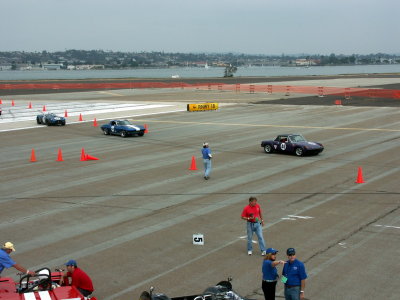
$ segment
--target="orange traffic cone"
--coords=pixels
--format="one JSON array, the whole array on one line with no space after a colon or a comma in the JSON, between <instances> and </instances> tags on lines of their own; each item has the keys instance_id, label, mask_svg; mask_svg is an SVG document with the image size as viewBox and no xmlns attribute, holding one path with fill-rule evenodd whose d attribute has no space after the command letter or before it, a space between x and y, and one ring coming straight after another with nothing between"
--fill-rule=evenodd
<instances>
[{"instance_id":1,"label":"orange traffic cone","mask_svg":"<svg viewBox=\"0 0 400 300\"><path fill-rule=\"evenodd\" d=\"M67 109L66 111L65 109L64 117L68 117Z\"/></svg>"},{"instance_id":2,"label":"orange traffic cone","mask_svg":"<svg viewBox=\"0 0 400 300\"><path fill-rule=\"evenodd\" d=\"M99 160L99 158L91 156L91 155L86 154L85 158L87 159L85 160Z\"/></svg>"},{"instance_id":3,"label":"orange traffic cone","mask_svg":"<svg viewBox=\"0 0 400 300\"><path fill-rule=\"evenodd\" d=\"M355 183L365 183L364 179L363 181L362 168L360 167L358 167L358 172L357 181L356 179Z\"/></svg>"},{"instance_id":4,"label":"orange traffic cone","mask_svg":"<svg viewBox=\"0 0 400 300\"><path fill-rule=\"evenodd\" d=\"M2 102L2 99L0 99L0 104L4 104Z\"/></svg>"},{"instance_id":5,"label":"orange traffic cone","mask_svg":"<svg viewBox=\"0 0 400 300\"><path fill-rule=\"evenodd\" d=\"M30 162L36 162L35 150L33 148L31 151L31 155Z\"/></svg>"},{"instance_id":6,"label":"orange traffic cone","mask_svg":"<svg viewBox=\"0 0 400 300\"><path fill-rule=\"evenodd\" d=\"M83 121L82 114L80 114L79 119L79 121Z\"/></svg>"},{"instance_id":7,"label":"orange traffic cone","mask_svg":"<svg viewBox=\"0 0 400 300\"><path fill-rule=\"evenodd\" d=\"M31 102L29 102L28 109L32 109L32 105Z\"/></svg>"},{"instance_id":8,"label":"orange traffic cone","mask_svg":"<svg viewBox=\"0 0 400 300\"><path fill-rule=\"evenodd\" d=\"M86 156L84 148L82 148L81 152L81 156L80 161L86 161Z\"/></svg>"},{"instance_id":9,"label":"orange traffic cone","mask_svg":"<svg viewBox=\"0 0 400 300\"><path fill-rule=\"evenodd\" d=\"M42 111L45 112L46 110L46 106L44 104Z\"/></svg>"},{"instance_id":10,"label":"orange traffic cone","mask_svg":"<svg viewBox=\"0 0 400 300\"><path fill-rule=\"evenodd\" d=\"M14 106L15 105L14 100L12 100L11 105Z\"/></svg>"},{"instance_id":11,"label":"orange traffic cone","mask_svg":"<svg viewBox=\"0 0 400 300\"><path fill-rule=\"evenodd\" d=\"M98 126L96 118L94 118L93 125L95 127L97 127Z\"/></svg>"},{"instance_id":12,"label":"orange traffic cone","mask_svg":"<svg viewBox=\"0 0 400 300\"><path fill-rule=\"evenodd\" d=\"M144 133L149 133L148 126L147 124L144 124L145 129Z\"/></svg>"},{"instance_id":13,"label":"orange traffic cone","mask_svg":"<svg viewBox=\"0 0 400 300\"><path fill-rule=\"evenodd\" d=\"M189 169L190 170L197 170L196 164L196 160L195 156L192 156L192 160L191 165Z\"/></svg>"},{"instance_id":14,"label":"orange traffic cone","mask_svg":"<svg viewBox=\"0 0 400 300\"><path fill-rule=\"evenodd\" d=\"M59 147L58 152L58 156L56 161L65 161L63 159L61 147L60 149Z\"/></svg>"}]
</instances>

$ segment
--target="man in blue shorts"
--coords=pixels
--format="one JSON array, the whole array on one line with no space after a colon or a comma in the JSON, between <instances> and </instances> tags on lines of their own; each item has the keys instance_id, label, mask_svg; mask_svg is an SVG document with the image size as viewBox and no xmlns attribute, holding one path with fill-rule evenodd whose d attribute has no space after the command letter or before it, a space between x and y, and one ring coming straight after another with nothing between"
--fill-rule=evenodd
<instances>
[{"instance_id":1,"label":"man in blue shorts","mask_svg":"<svg viewBox=\"0 0 400 300\"><path fill-rule=\"evenodd\" d=\"M13 267L21 272L25 274L35 275L35 272L29 270L16 263L16 262L11 259L10 254L11 252L15 251L14 245L10 242L6 242L2 247L0 250L0 275L4 269Z\"/></svg>"}]
</instances>

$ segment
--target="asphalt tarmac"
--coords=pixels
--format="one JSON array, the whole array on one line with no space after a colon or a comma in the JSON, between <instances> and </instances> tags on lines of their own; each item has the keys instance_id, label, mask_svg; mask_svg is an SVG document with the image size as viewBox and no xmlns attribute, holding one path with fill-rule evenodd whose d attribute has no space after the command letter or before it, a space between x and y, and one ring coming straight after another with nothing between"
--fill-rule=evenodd
<instances>
[{"instance_id":1,"label":"asphalt tarmac","mask_svg":"<svg viewBox=\"0 0 400 300\"><path fill-rule=\"evenodd\" d=\"M308 276L305 293L306 299L398 299L399 269L396 259L400 253L400 186L400 111L397 105L386 106L383 99L379 105L368 106L360 100L357 104L334 105L329 99L324 105L309 104L306 97L210 91L171 90L127 90L75 93L23 95L13 97L20 111L5 102L2 112L15 114L8 122L4 113L0 123L0 163L2 174L0 181L0 224L2 241L13 241L17 251L11 255L17 262L30 269L42 267L57 268L70 259L76 259L80 267L92 277L98 299L137 299L142 291L153 285L157 291L172 297L201 293L205 288L231 276L234 289L241 295L254 299L263 299L261 287L261 270L262 258L255 243L253 256L247 256L245 224L240 215L250 196L256 196L264 212L264 235L267 245L279 250L278 259L286 259L285 250L289 247L297 248L297 258L305 262ZM320 155L300 157L277 154L265 154L260 146L261 140L274 138L278 133L302 133L308 140L322 143L326 148ZM108 118L125 117L137 124L148 124L149 132L143 137L121 138L117 136L104 136L98 127L92 125L95 116L101 125ZM45 104L55 109L66 103L75 109L64 127L48 127L36 125L33 115ZM105 112L97 111L98 103L110 103L111 108L121 103L144 104L170 104L164 107ZM213 152L213 170L209 181L203 179L200 149L204 141L208 141ZM221 104L219 111L201 112L186 112L186 104L201 101L215 101ZM18 114L26 109L28 101L33 103L32 121L18 121ZM400 83L400 77L386 82L370 80L368 86ZM203 234L205 245L193 245L193 234ZM100 160L80 161L81 149ZM350 77L345 85L357 87L361 83ZM1 274L17 278L15 269L8 269ZM277 284L277 299L283 299L282 283ZM355 183L360 166L365 183ZM78 107L84 109L84 121L78 121ZM196 156L197 170L190 170L192 156ZM58 149L62 149L63 161L57 161ZM31 162L31 149L35 150L36 162ZM309 100L322 100L310 95Z\"/></svg>"}]
</instances>

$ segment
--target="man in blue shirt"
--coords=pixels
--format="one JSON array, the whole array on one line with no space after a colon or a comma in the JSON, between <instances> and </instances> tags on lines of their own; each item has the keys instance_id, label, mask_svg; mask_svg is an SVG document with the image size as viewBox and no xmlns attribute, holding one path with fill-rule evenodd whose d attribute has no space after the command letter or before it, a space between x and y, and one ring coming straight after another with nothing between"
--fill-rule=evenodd
<instances>
[{"instance_id":1,"label":"man in blue shirt","mask_svg":"<svg viewBox=\"0 0 400 300\"><path fill-rule=\"evenodd\" d=\"M304 299L304 295L305 283L307 276L304 264L300 261L296 259L296 253L294 248L288 248L287 253L288 259L283 268L282 273L282 281L285 285L284 294L286 300L297 300Z\"/></svg>"},{"instance_id":2,"label":"man in blue shirt","mask_svg":"<svg viewBox=\"0 0 400 300\"><path fill-rule=\"evenodd\" d=\"M21 272L26 274L35 275L35 272L29 270L16 263L16 262L11 259L10 254L13 251L15 251L14 245L10 242L6 242L2 247L0 250L0 275L4 269L4 268L8 268L13 267Z\"/></svg>"},{"instance_id":3,"label":"man in blue shirt","mask_svg":"<svg viewBox=\"0 0 400 300\"><path fill-rule=\"evenodd\" d=\"M211 162L212 156L211 151L207 142L206 141L203 145L202 154L205 172L204 173L204 179L208 181L209 177L211 170L212 165Z\"/></svg>"}]
</instances>

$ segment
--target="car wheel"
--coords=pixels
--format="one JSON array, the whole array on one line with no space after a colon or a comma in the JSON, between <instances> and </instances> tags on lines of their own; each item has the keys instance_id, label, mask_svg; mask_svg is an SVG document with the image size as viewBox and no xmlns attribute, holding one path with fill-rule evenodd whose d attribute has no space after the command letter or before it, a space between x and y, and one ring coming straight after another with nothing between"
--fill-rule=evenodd
<instances>
[{"instance_id":1,"label":"car wheel","mask_svg":"<svg viewBox=\"0 0 400 300\"><path fill-rule=\"evenodd\" d=\"M273 149L271 145L269 144L268 144L264 146L264 150L266 154L267 152L269 154L273 152Z\"/></svg>"},{"instance_id":2,"label":"car wheel","mask_svg":"<svg viewBox=\"0 0 400 300\"><path fill-rule=\"evenodd\" d=\"M107 129L103 129L103 134L106 135L110 135L110 131Z\"/></svg>"},{"instance_id":3,"label":"car wheel","mask_svg":"<svg viewBox=\"0 0 400 300\"><path fill-rule=\"evenodd\" d=\"M295 154L298 156L302 156L304 154L304 150L303 149L299 147L300 148L296 148L295 150Z\"/></svg>"},{"instance_id":4,"label":"car wheel","mask_svg":"<svg viewBox=\"0 0 400 300\"><path fill-rule=\"evenodd\" d=\"M121 137L125 138L127 135L126 131L121 131Z\"/></svg>"},{"instance_id":5,"label":"car wheel","mask_svg":"<svg viewBox=\"0 0 400 300\"><path fill-rule=\"evenodd\" d=\"M41 121L39 117L37 117L36 122L37 120L37 124L41 124Z\"/></svg>"},{"instance_id":6,"label":"car wheel","mask_svg":"<svg viewBox=\"0 0 400 300\"><path fill-rule=\"evenodd\" d=\"M139 131L138 136L144 136L144 132L140 132Z\"/></svg>"}]
</instances>

